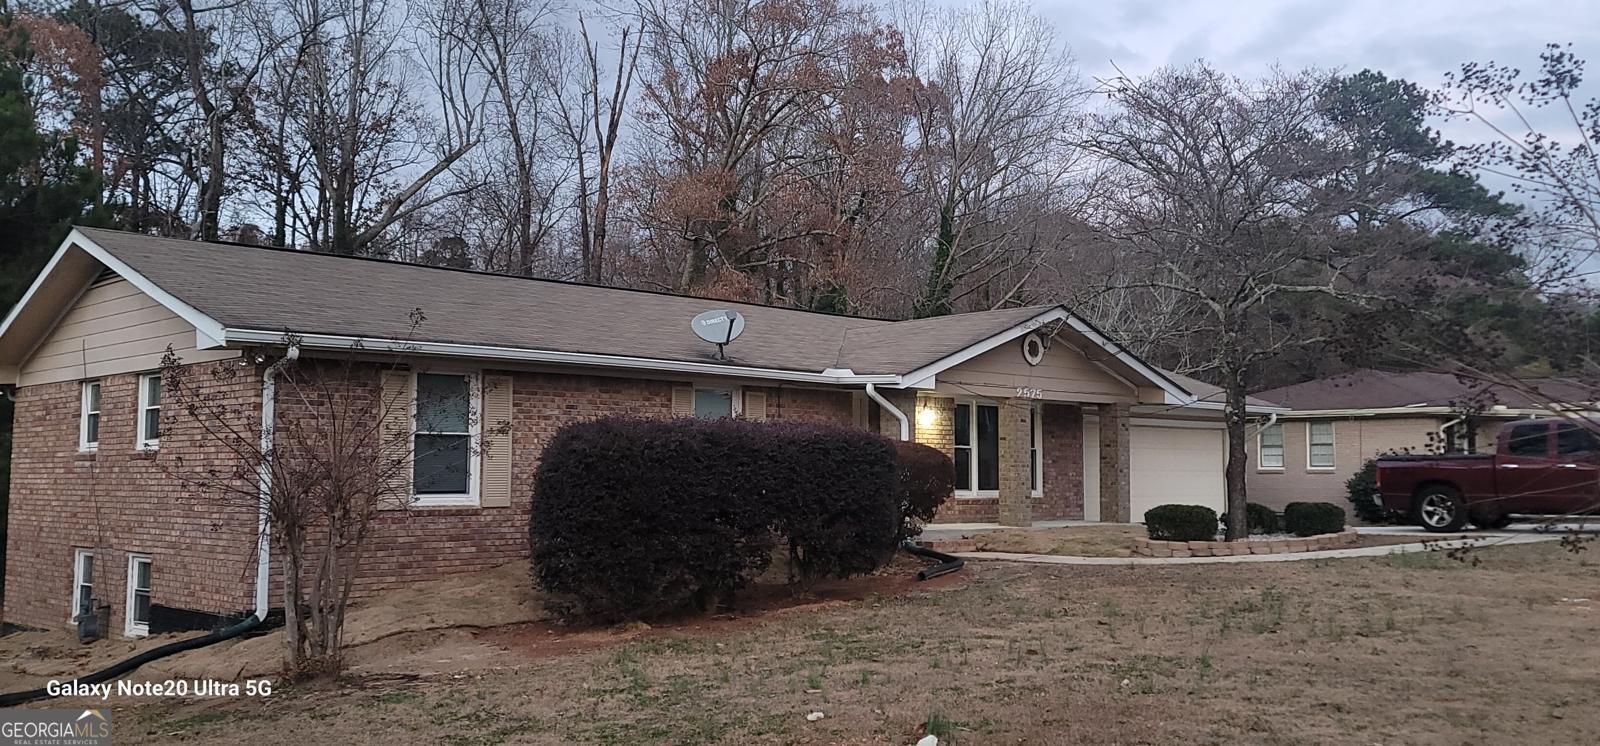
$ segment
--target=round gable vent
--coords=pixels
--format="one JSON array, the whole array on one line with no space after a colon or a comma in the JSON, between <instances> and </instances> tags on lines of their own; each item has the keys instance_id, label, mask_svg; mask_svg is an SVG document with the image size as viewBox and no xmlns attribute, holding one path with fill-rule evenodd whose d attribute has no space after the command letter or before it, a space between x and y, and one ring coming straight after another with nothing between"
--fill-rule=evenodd
<instances>
[{"instance_id":1,"label":"round gable vent","mask_svg":"<svg viewBox=\"0 0 1600 746\"><path fill-rule=\"evenodd\" d=\"M1031 333L1022 338L1022 354L1029 365L1037 366L1043 361L1046 349L1043 338L1037 333Z\"/></svg>"}]
</instances>

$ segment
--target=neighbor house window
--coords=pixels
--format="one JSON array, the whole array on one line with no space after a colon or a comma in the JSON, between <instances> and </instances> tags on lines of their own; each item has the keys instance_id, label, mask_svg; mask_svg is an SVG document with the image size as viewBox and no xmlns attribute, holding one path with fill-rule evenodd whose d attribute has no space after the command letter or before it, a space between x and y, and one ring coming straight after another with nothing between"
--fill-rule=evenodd
<instances>
[{"instance_id":1,"label":"neighbor house window","mask_svg":"<svg viewBox=\"0 0 1600 746\"><path fill-rule=\"evenodd\" d=\"M161 374L148 374L140 377L139 382L138 415L138 449L150 449L158 446L160 437L160 421L162 386Z\"/></svg>"},{"instance_id":2,"label":"neighbor house window","mask_svg":"<svg viewBox=\"0 0 1600 746\"><path fill-rule=\"evenodd\" d=\"M97 381L87 381L82 384L80 430L80 440L79 451L92 451L98 448L101 410L101 383Z\"/></svg>"},{"instance_id":3,"label":"neighbor house window","mask_svg":"<svg viewBox=\"0 0 1600 746\"><path fill-rule=\"evenodd\" d=\"M734 416L734 398L733 391L729 389L698 388L694 388L694 416L700 418L713 419Z\"/></svg>"},{"instance_id":4,"label":"neighbor house window","mask_svg":"<svg viewBox=\"0 0 1600 746\"><path fill-rule=\"evenodd\" d=\"M129 636L142 636L148 634L150 618L152 577L151 576L152 563L150 557L142 555L129 555L125 633Z\"/></svg>"},{"instance_id":5,"label":"neighbor house window","mask_svg":"<svg viewBox=\"0 0 1600 746\"><path fill-rule=\"evenodd\" d=\"M416 390L413 480L418 505L437 504L476 504L476 476L471 446L476 424L474 417L476 382L470 374L420 373L416 374Z\"/></svg>"},{"instance_id":6,"label":"neighbor house window","mask_svg":"<svg viewBox=\"0 0 1600 746\"><path fill-rule=\"evenodd\" d=\"M1284 465L1283 429L1281 424L1274 424L1261 429L1258 436L1258 460L1259 468L1266 469L1281 469Z\"/></svg>"},{"instance_id":7,"label":"neighbor house window","mask_svg":"<svg viewBox=\"0 0 1600 746\"><path fill-rule=\"evenodd\" d=\"M1331 469L1335 466L1334 443L1334 423L1330 421L1315 421L1307 423L1307 467L1314 469Z\"/></svg>"},{"instance_id":8,"label":"neighbor house window","mask_svg":"<svg viewBox=\"0 0 1600 746\"><path fill-rule=\"evenodd\" d=\"M970 493L998 491L999 487L999 448L998 444L999 412L998 406L973 402L958 402L955 409L955 422L956 490Z\"/></svg>"},{"instance_id":9,"label":"neighbor house window","mask_svg":"<svg viewBox=\"0 0 1600 746\"><path fill-rule=\"evenodd\" d=\"M83 549L76 549L74 556L74 590L71 608L71 618L90 612L93 594L93 560L94 554L91 550Z\"/></svg>"}]
</instances>

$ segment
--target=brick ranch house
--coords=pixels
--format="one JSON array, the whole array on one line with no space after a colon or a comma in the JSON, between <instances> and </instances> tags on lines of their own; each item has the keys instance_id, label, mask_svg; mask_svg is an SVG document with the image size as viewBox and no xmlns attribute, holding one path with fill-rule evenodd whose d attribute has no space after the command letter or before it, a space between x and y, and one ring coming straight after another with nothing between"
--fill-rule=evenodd
<instances>
[{"instance_id":1,"label":"brick ranch house","mask_svg":"<svg viewBox=\"0 0 1600 746\"><path fill-rule=\"evenodd\" d=\"M74 230L0 328L0 383L15 400L16 421L4 620L36 628L63 625L91 597L111 604L113 629L132 635L208 624L266 608L277 560L258 561L255 507L183 494L161 462L172 457L191 465L226 464L228 457L173 408L162 409L160 366L169 348L188 365L230 365L238 371L213 394L260 413L271 363L286 356L285 329L295 332L301 361L350 354L353 345L402 351L410 373L374 375L373 386L400 387L409 401L419 385L465 391L483 419L509 422L509 436L484 449L458 449L460 480L414 479L415 502L379 516L362 563L358 594L525 558L527 513L536 458L552 433L565 423L612 413L820 420L878 430L890 437L922 441L950 453L958 467L958 494L937 520L1025 525L1044 519L1127 521L1160 502L1222 505L1225 438L1218 390L1150 366L1063 307L1026 307L911 321L889 321L269 248L193 242L81 227ZM723 358L688 327L693 315L720 307L739 311L748 325ZM414 333L408 317L419 307L428 318Z\"/></svg>"},{"instance_id":2,"label":"brick ranch house","mask_svg":"<svg viewBox=\"0 0 1600 746\"><path fill-rule=\"evenodd\" d=\"M1248 498L1280 511L1291 501L1315 501L1346 505L1346 483L1367 460L1384 453L1477 452L1493 449L1498 430L1505 422L1552 415L1550 408L1520 392L1499 387L1473 386L1450 373L1361 370L1264 391L1254 397L1284 408L1263 421L1251 446L1251 467L1247 472ZM1557 379L1531 379L1527 381L1550 399L1585 407L1595 393L1575 384ZM1469 415L1462 406L1470 401L1480 407Z\"/></svg>"}]
</instances>

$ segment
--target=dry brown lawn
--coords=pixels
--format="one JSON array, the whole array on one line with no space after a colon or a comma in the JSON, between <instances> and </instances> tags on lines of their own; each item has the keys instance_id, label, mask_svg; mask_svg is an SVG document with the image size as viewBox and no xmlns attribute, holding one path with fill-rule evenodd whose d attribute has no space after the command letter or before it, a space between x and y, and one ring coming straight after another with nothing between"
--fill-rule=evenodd
<instances>
[{"instance_id":1,"label":"dry brown lawn","mask_svg":"<svg viewBox=\"0 0 1600 746\"><path fill-rule=\"evenodd\" d=\"M928 728L957 744L1455 744L1600 743L1600 715L1590 699L1600 685L1600 615L1595 562L1548 544L1481 549L1477 566L1433 554L1347 560L1162 567L1084 567L975 563L944 584L720 624L645 631L608 644L551 655L513 627L477 633L502 651L490 666L476 659L458 673L368 674L341 683L291 687L261 701L114 702L119 743L345 743L910 744Z\"/></svg>"}]
</instances>

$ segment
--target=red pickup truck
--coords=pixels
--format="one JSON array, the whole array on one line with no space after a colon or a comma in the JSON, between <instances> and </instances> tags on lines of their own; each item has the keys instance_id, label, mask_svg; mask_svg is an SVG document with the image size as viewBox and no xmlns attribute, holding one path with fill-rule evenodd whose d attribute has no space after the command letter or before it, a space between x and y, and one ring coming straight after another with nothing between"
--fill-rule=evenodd
<instances>
[{"instance_id":1,"label":"red pickup truck","mask_svg":"<svg viewBox=\"0 0 1600 746\"><path fill-rule=\"evenodd\" d=\"M1568 419L1552 418L1511 422L1500 428L1494 454L1406 455L1380 456L1377 461L1378 498L1391 514L1435 532L1459 531L1469 522L1483 528L1501 528L1510 522L1511 514L1562 515L1587 515L1600 513L1600 440L1592 426L1579 425Z\"/></svg>"}]
</instances>

